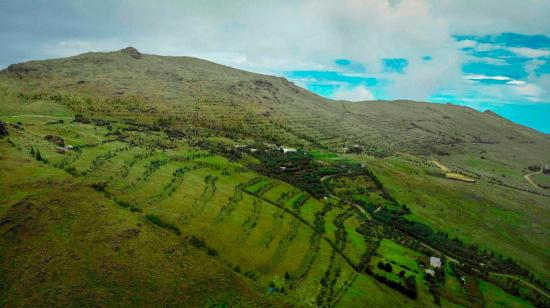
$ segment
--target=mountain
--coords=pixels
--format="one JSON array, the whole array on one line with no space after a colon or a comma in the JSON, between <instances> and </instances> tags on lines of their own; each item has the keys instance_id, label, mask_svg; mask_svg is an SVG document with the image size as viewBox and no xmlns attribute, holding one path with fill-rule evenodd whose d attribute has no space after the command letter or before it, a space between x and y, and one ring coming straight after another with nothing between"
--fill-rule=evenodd
<instances>
[{"instance_id":1,"label":"mountain","mask_svg":"<svg viewBox=\"0 0 550 308\"><path fill-rule=\"evenodd\" d=\"M139 114L145 117L149 115L180 118L175 125L191 121L190 117L196 108L200 108L201 116L210 126L226 129L227 122L233 122L239 127L249 114L258 118L256 125L269 127L264 136L299 145L313 144L334 149L348 145L359 144L381 150L412 152L421 155L489 152L486 156L490 159L493 154L506 160L517 161L521 158L522 164L513 167L525 167L531 164L548 163L546 155L549 149L550 136L510 122L490 112L481 113L466 107L405 101L384 102L378 101L355 103L325 99L297 86L283 78L250 73L198 59L186 57L167 57L142 54L130 47L120 51L105 53L88 53L73 57L12 65L2 72L3 79L31 93L37 93L54 91L76 93L85 96L112 98L116 97L123 101L132 98L138 100L135 106L110 106L93 106L94 112L109 115L122 115L140 110Z\"/></svg>"},{"instance_id":2,"label":"mountain","mask_svg":"<svg viewBox=\"0 0 550 308\"><path fill-rule=\"evenodd\" d=\"M87 53L67 58L14 64L0 72L0 118L7 134L0 142L0 181L0 276L0 305L82 304L87 305L286 305L393 306L405 303L412 306L488 305L500 298L506 305L548 304L550 191L545 166L550 165L550 136L516 124L495 114L454 105L403 101L348 102L325 99L282 78L247 72L196 58L148 55L130 47L115 52ZM432 256L442 257L443 269L434 267L434 278L424 272Z\"/></svg>"}]
</instances>

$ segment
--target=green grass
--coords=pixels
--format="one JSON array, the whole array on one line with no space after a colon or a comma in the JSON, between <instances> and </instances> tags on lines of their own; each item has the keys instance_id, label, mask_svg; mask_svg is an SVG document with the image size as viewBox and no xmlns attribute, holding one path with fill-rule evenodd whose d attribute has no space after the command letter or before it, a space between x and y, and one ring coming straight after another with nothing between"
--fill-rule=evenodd
<instances>
[{"instance_id":1,"label":"green grass","mask_svg":"<svg viewBox=\"0 0 550 308\"><path fill-rule=\"evenodd\" d=\"M146 219L152 223L159 226L160 227L171 231L178 235L181 235L181 230L175 225L164 221L156 215L152 214L149 214L145 216Z\"/></svg>"},{"instance_id":2,"label":"green grass","mask_svg":"<svg viewBox=\"0 0 550 308\"><path fill-rule=\"evenodd\" d=\"M398 201L406 204L412 211L410 218L424 223L438 230L444 231L469 243L473 243L519 260L533 270L547 277L550 271L546 261L550 256L550 250L543 243L547 243L550 236L549 230L543 226L550 211L545 205L548 198L495 185L483 181L473 184L459 182L433 176L429 173L430 167L411 163L399 158L394 157L381 160L367 160L370 167ZM525 203L531 206L525 207Z\"/></svg>"},{"instance_id":3,"label":"green grass","mask_svg":"<svg viewBox=\"0 0 550 308\"><path fill-rule=\"evenodd\" d=\"M550 175L544 174L536 174L531 177L534 182L539 185L550 186Z\"/></svg>"},{"instance_id":4,"label":"green grass","mask_svg":"<svg viewBox=\"0 0 550 308\"><path fill-rule=\"evenodd\" d=\"M417 284L422 284L423 273L418 264L419 261L426 261L426 256L424 256L420 253L405 247L393 241L385 239L382 239L376 253L377 253L375 257L371 258L370 264L372 267L373 272L377 273L384 276L389 279L398 282L403 280L398 275L399 272L404 271L405 273L404 277L414 275L417 279ZM392 272L387 272L378 268L377 265L378 262L389 263L392 265Z\"/></svg>"},{"instance_id":5,"label":"green grass","mask_svg":"<svg viewBox=\"0 0 550 308\"><path fill-rule=\"evenodd\" d=\"M0 169L3 174L12 174L10 181L0 180L0 217L5 222L0 228L0 267L3 291L0 296L0 304L17 303L31 306L64 305L112 305L119 304L133 306L166 304L184 302L196 305L205 305L209 300L222 303L230 298L232 305L249 305L253 303L266 303L267 300L256 294L251 284L215 259L207 258L203 252L182 245L181 239L171 232L167 233L155 224L143 224L139 214L117 206L102 194L93 190L62 170L28 159L25 153L9 145L4 138L0 143ZM15 187L26 187L17 194L9 194ZM210 279L220 280L213 289L209 282ZM16 142L23 139L11 135ZM22 248L28 253L20 253Z\"/></svg>"},{"instance_id":6,"label":"green grass","mask_svg":"<svg viewBox=\"0 0 550 308\"><path fill-rule=\"evenodd\" d=\"M484 298L487 303L487 307L533 307L530 303L518 297L513 296L505 292L498 287L485 281L480 281L480 288L482 292Z\"/></svg>"},{"instance_id":7,"label":"green grass","mask_svg":"<svg viewBox=\"0 0 550 308\"><path fill-rule=\"evenodd\" d=\"M200 236L216 254L209 256L209 250L198 248L193 254L201 255L196 260L207 258L216 263L220 271L232 273L237 265L241 271L235 275L248 283L264 289L273 281L286 291L272 296L271 300L282 300L307 305L315 303L319 294L319 281L328 271L332 276L337 268L341 274L332 285L333 293L325 299L343 305L359 301L366 303L393 303L400 300L416 305L430 305L432 300L421 280L422 275L416 272L416 259L423 256L388 239L382 240L375 256L370 263L375 266L378 260L394 263L394 273L379 272L394 280L400 279L396 274L403 269L399 265L409 267L407 274L416 274L420 292L419 299L413 302L364 275L356 273L339 255L331 262L332 247L322 238L318 250L311 250L310 241L315 213L324 207L326 201L310 198L299 208L299 215L311 225L305 224L273 204L246 193L235 203L234 208L221 222L217 220L223 208L234 197L236 183L244 183L260 176L252 171L224 172L227 168L242 169L246 167L215 155L182 161L177 157L189 157L200 152L185 143L174 143L172 149L150 151L145 149L150 141L145 137L140 139L140 133L129 133L142 143L130 146L120 141L101 143L108 138L105 131L92 129L86 134L74 134L83 126L75 123L57 127L35 119L31 129L15 132L9 138L17 145L13 148L4 139L0 148L5 151L2 157L10 159L2 165L6 172L17 172L22 183L40 183L28 187L40 187L38 191L20 191L15 194L2 194L1 204L12 205L30 195L48 198L52 179L62 184L56 189L63 189L64 185L78 185L71 195L84 189L93 192L87 200L96 206L101 206L116 214L114 219L132 221L153 233L157 242L166 237L176 237L169 251L180 249L181 241L192 236ZM77 235L83 223L93 225L95 221L83 221L85 217L67 207L69 196L63 196L59 213L52 216L51 237L69 244L82 238ZM345 240L343 253L354 263L359 263L367 247L364 237L356 231L362 220L357 214L344 219ZM246 188L250 192L259 192L269 185L262 198L275 203L284 192L296 192L282 206L297 213L292 204L306 195L289 184L266 178ZM63 136L73 136L75 144L93 141L100 145L84 148L78 153L57 153L51 145L37 137L41 126L47 126L48 133ZM100 267L92 267L85 284L99 288L128 291L129 285L120 286L119 278L108 280ZM324 217L326 238L336 243L337 228L334 223L336 217L350 210L346 205L333 207ZM26 151L31 144L40 149L49 162L35 162ZM367 294L383 288L394 299L370 298L359 295L361 287ZM79 172L74 176L54 166L69 157L69 166L75 166ZM99 182L106 182L105 192L91 190L90 185ZM303 277L288 282L285 278L286 273L304 273ZM1 206L0 215L11 217L13 210L8 206ZM175 171L184 167L190 169L174 182ZM116 235L112 245L117 252L124 246ZM120 237L134 236L136 232L120 230ZM169 196L162 194L172 183L177 183ZM165 278L156 275L152 285L162 284ZM154 161L167 162L148 172ZM377 193L371 193L370 199L383 204ZM137 296L132 303L147 302L142 296ZM130 259L123 264L130 268L137 265ZM3 181L4 191L13 184ZM506 213L493 212L493 216L498 217ZM141 253L145 257L147 252L134 246ZM114 234L104 230L103 237ZM43 293L36 298L49 297ZM215 177L214 183L205 180ZM113 298L122 295L113 292ZM107 225L109 231L115 226ZM102 162L100 157L109 157ZM159 134L156 138L166 138Z\"/></svg>"},{"instance_id":8,"label":"green grass","mask_svg":"<svg viewBox=\"0 0 550 308\"><path fill-rule=\"evenodd\" d=\"M382 284L378 283L372 278L367 276L359 275L348 291L340 300L338 304L342 307L351 307L364 305L371 307L394 307L404 305L415 307L424 307L425 304L405 298L401 297L398 292Z\"/></svg>"},{"instance_id":9,"label":"green grass","mask_svg":"<svg viewBox=\"0 0 550 308\"><path fill-rule=\"evenodd\" d=\"M349 243L346 245L345 250L346 255L350 256L351 260L356 264L360 262L364 252L366 251L367 247L364 236L360 234L356 231L360 224L360 220L355 217L351 217L345 221L345 227Z\"/></svg>"},{"instance_id":10,"label":"green grass","mask_svg":"<svg viewBox=\"0 0 550 308\"><path fill-rule=\"evenodd\" d=\"M547 276L549 270L544 261L548 259L545 199L481 182L470 186L435 176L431 167L422 164L422 159L334 154L348 144L361 143L369 154L389 153L386 144L399 144L396 150L418 151L418 135L425 144L435 140L423 132L402 136L386 123L385 108L404 125L420 120L432 130L443 129L439 122L423 118L430 105L398 102L390 106L340 103L319 105L320 99L280 79L245 73L190 58L145 57L137 63L122 53L109 53L105 65L96 65L105 55L91 53L74 59L40 63L38 70L52 77L48 82L33 73L22 83L2 73L0 77L0 120L12 123L22 122L21 130L10 128L11 146L4 137L0 142L0 171L7 176L0 178L0 251L0 304L27 305L140 306L185 304L192 306L313 306L319 298L336 306L433 306L432 300L418 273L419 299L413 301L349 266L342 254L357 264L368 245L357 229L368 217L351 215L343 221L346 242L338 242L335 218L352 210L348 205L337 205L324 216L325 234L315 236L314 217L329 201L310 198L297 210L292 205L307 193L270 177L245 188L238 185L262 176L248 167L259 162L254 157L220 156L198 147L205 140L229 146L267 142L307 148L320 163L328 165L360 160L368 164L400 202L405 202L413 210L412 218L518 259ZM385 238L370 263L395 261L393 280L400 264L413 270L421 254ZM520 177L522 167L493 157L483 162L471 156L464 166L490 176L500 172L513 182ZM156 125L161 118L186 135L182 139L168 137L169 132L124 124L129 118L143 124ZM46 134L59 135L72 146L82 146L81 151L60 152L58 148L43 139ZM116 120L110 127L70 122L77 112L91 118ZM525 162L535 161L545 151L539 136L529 135L535 142ZM374 190L372 184L355 178L341 186L343 192L351 186ZM388 203L375 191L366 197L354 191L355 196L383 205ZM460 297L460 287L451 275L444 286ZM111 101L129 72L133 79L123 86L125 92L116 102ZM38 162L28 154L31 147L39 149L46 161ZM464 111L435 106L430 112L452 114ZM61 93L61 99L55 96L34 98L16 94ZM499 297L495 289L481 285L488 300ZM206 249L189 244L193 236L204 239ZM176 78L181 88L166 86L166 78ZM273 106L273 116L254 116L265 111L265 106ZM413 106L415 111L409 117L400 109ZM296 192L287 200L277 201L285 192ZM282 291L266 292L272 282ZM337 253L329 243L335 243L344 250ZM301 274L286 280L287 273ZM209 81L197 83L197 75ZM454 153L448 160L460 162ZM440 138L457 133L445 131ZM328 276L330 285L320 284ZM242 192L243 188L262 197ZM497 138L502 132L491 134L490 138ZM444 298L443 306L453 305ZM482 114L470 115L479 120ZM487 155L498 153L494 148Z\"/></svg>"},{"instance_id":11,"label":"green grass","mask_svg":"<svg viewBox=\"0 0 550 308\"><path fill-rule=\"evenodd\" d=\"M252 172L222 173L226 167L240 167L222 157L213 156L186 161L170 161L169 157L185 157L196 152L181 143L173 150L158 151L137 159L148 152L143 145L133 146L97 165L98 158L125 147L117 141L84 148L81 153L71 162L71 166L76 166L80 172L74 177L52 166L55 160L61 161L68 154L48 153L52 165L43 164L46 169L57 170L66 177L84 184L106 181L105 195L112 200L108 206L137 219L142 215L150 228L166 229L171 234L184 238L195 235L205 239L208 246L219 253L214 258L231 269L238 264L243 278L265 287L274 280L287 289L288 297L303 303L313 303L318 292L311 292L318 283L324 272L314 270L326 266L332 249L325 240L321 240L319 251L311 261L304 261L310 245L309 240L314 230L274 205L247 194L237 201L235 209L221 222L215 222L221 209L234 194L235 183L242 183L259 176ZM349 279L355 271L338 255L335 265L342 270L342 276L333 283L339 298L346 292ZM163 191L173 180L175 170L184 166L198 168L186 172L181 176L181 180L171 195L158 199ZM288 273L295 272L303 262L313 262L310 269L304 277L292 282L292 291L283 277ZM303 206L305 218L312 220L314 212L323 206L323 202L310 198ZM272 200L288 189L297 190L293 187L273 180L277 185L266 192L266 199ZM60 225L55 229L60 238L71 234L69 229L74 223ZM272 180L265 180L246 188L255 193L268 185ZM28 139L27 132L21 132L20 136L13 136L16 142L31 142L32 138ZM293 202L306 194L299 192L287 202L290 210ZM62 136L71 134L71 130L59 129L51 132ZM149 172L150 167L154 161L168 161ZM357 237L354 233L355 224L349 226L347 232ZM105 137L103 133L93 131L101 142ZM211 175L218 179L212 184L205 180ZM335 229L329 226L327 236L333 237ZM353 238L350 247L358 243L357 238ZM16 155L29 155L18 151ZM104 285L100 278L97 284ZM274 214L281 217L274 220ZM142 142L146 144L147 140L143 137ZM335 217L329 216L329 222Z\"/></svg>"},{"instance_id":12,"label":"green grass","mask_svg":"<svg viewBox=\"0 0 550 308\"><path fill-rule=\"evenodd\" d=\"M413 250L407 248L399 244L389 240L383 239L380 243L377 253L385 257L389 260L393 261L400 265L404 265L407 266L413 270L418 270L418 266L417 262L423 255Z\"/></svg>"}]
</instances>

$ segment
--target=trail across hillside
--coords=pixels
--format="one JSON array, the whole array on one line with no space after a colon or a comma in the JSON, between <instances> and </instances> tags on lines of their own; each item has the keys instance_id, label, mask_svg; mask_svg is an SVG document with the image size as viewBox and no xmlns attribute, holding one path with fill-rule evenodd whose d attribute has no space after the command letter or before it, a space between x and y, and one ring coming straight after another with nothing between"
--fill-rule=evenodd
<instances>
[{"instance_id":1,"label":"trail across hillside","mask_svg":"<svg viewBox=\"0 0 550 308\"><path fill-rule=\"evenodd\" d=\"M532 173L524 175L524 177L527 181L528 182L533 186L537 188L537 189L540 188L531 178L531 176L542 173L542 170L539 170L539 171Z\"/></svg>"},{"instance_id":2,"label":"trail across hillside","mask_svg":"<svg viewBox=\"0 0 550 308\"><path fill-rule=\"evenodd\" d=\"M22 115L16 115L4 116L0 116L0 118L9 118L28 117L37 117L48 118L67 119L71 119L71 117L53 116L47 115L29 114L24 114Z\"/></svg>"},{"instance_id":3,"label":"trail across hillside","mask_svg":"<svg viewBox=\"0 0 550 308\"><path fill-rule=\"evenodd\" d=\"M474 183L477 181L476 180L470 177L453 171L444 165L439 162L434 160L432 160L428 161L432 163L442 170L445 174L446 178L465 182L470 183Z\"/></svg>"},{"instance_id":4,"label":"trail across hillside","mask_svg":"<svg viewBox=\"0 0 550 308\"><path fill-rule=\"evenodd\" d=\"M435 165L439 168L444 172L450 172L450 169L448 168L444 165L439 162L434 160L430 160L429 162L433 163Z\"/></svg>"},{"instance_id":5,"label":"trail across hillside","mask_svg":"<svg viewBox=\"0 0 550 308\"><path fill-rule=\"evenodd\" d=\"M498 276L514 279L519 281L525 285L526 286L531 288L544 296L548 298L550 298L550 295L547 294L545 290L543 290L527 281L519 277L512 275L499 273L491 272L491 274Z\"/></svg>"}]
</instances>

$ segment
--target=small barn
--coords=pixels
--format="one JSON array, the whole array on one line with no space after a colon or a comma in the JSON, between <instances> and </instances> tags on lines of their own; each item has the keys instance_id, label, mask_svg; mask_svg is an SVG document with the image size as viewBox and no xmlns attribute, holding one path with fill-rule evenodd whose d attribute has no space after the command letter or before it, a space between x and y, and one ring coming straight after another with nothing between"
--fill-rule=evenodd
<instances>
[{"instance_id":1,"label":"small barn","mask_svg":"<svg viewBox=\"0 0 550 308\"><path fill-rule=\"evenodd\" d=\"M297 150L293 148L282 147L280 148L281 150L284 154L297 152Z\"/></svg>"},{"instance_id":2,"label":"small barn","mask_svg":"<svg viewBox=\"0 0 550 308\"><path fill-rule=\"evenodd\" d=\"M431 258L430 256L430 266L433 268L440 268L441 266L441 259L437 257L432 256Z\"/></svg>"}]
</instances>

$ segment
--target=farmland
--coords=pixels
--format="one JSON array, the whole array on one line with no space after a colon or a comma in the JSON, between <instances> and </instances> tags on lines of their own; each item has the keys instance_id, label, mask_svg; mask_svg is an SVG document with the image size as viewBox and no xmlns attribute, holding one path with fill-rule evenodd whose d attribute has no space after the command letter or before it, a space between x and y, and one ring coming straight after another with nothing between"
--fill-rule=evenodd
<instances>
[{"instance_id":1,"label":"farmland","mask_svg":"<svg viewBox=\"0 0 550 308\"><path fill-rule=\"evenodd\" d=\"M451 151L454 132L437 133L438 138L426 133L441 128L441 119L421 122L430 127L385 123L376 116L408 104L399 101L383 112L381 102L372 103L374 109L321 99L283 79L248 73L196 59L146 56L139 62L133 61L123 51L27 64L29 69L11 68L0 75L0 119L8 132L0 141L0 274L0 306L12 304L34 306L59 304L106 305L174 305L184 303L194 306L396 306L404 303L411 306L512 305L548 304L549 251L548 198L544 189L529 186L523 177L526 166L496 155L495 143L475 139L478 126L461 138L474 138L475 144L455 143L460 149ZM467 110L410 104L420 107L419 118L449 113L480 119L493 116L471 113ZM517 128L515 138L533 138L533 151L525 162L538 161L546 146L541 136ZM426 274L431 256L442 258L442 268L433 268L434 274ZM492 118L487 122L505 129L512 127ZM403 130L412 132L403 140L391 136ZM129 78L121 66L140 72ZM281 152L281 145L297 149L286 153ZM105 84L95 83L103 76Z\"/></svg>"}]
</instances>

